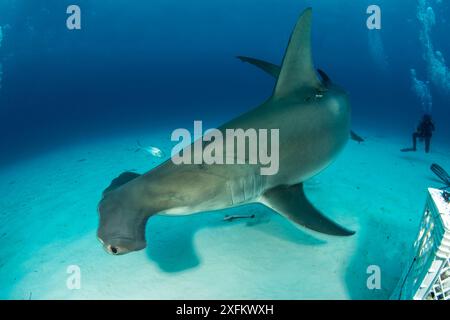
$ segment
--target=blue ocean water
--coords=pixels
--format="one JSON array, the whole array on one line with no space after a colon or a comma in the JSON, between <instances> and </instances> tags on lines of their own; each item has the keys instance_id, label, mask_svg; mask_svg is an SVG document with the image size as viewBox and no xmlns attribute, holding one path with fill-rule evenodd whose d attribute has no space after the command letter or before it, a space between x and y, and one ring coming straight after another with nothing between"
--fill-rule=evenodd
<instances>
[{"instance_id":1,"label":"blue ocean water","mask_svg":"<svg viewBox=\"0 0 450 320\"><path fill-rule=\"evenodd\" d=\"M354 144L334 170L319 179L318 185L340 189L337 194L355 194L360 220L365 211L374 216L388 212L389 221L370 220L363 240L351 248L361 253L341 263L358 271L342 273L348 289L325 292L311 297L387 298L406 262L389 263L386 289L380 293L364 291L355 281L365 281L365 263L381 260L382 250L374 245L383 238L396 248L385 254L388 262L412 242L419 217L410 218L406 215L412 207L420 212L424 199L420 197L427 185L435 182L425 173L431 159L422 154L403 158L395 152L411 143L411 135L426 108L432 115L437 128L432 141L442 146L436 157L449 169L450 70L450 44L447 40L450 27L450 2L435 0L378 0L382 15L382 30L368 30L366 9L374 1L334 0L289 1L285 0L154 1L22 0L0 0L0 59L1 67L0 110L0 169L13 172L16 165L60 151L52 161L39 160L33 167L22 172L28 176L22 180L12 173L5 189L23 188L27 181L33 181L33 189L22 196L23 202L3 202L0 211L22 214L37 212L40 203L59 196L58 190L67 181L71 182L68 215L76 213L80 206L80 199L101 191L111 180L111 172L101 177L83 171L84 162L107 159L110 171L119 170L117 163L128 159L105 141L117 136L123 149L134 148L134 139L128 139L129 133L137 131L169 139L169 128L190 127L194 120L202 120L211 126L218 125L262 103L273 92L274 80L255 68L236 59L236 55L246 55L280 64L293 26L304 8L313 6L313 54L315 64L349 92L353 110L352 126L362 136L370 136L377 147L365 149L360 156ZM147 254L149 259L158 261L160 269L170 274L198 267L209 258L198 259L192 238L199 230L218 223L212 218L185 221L190 233L177 235L179 230L162 220L158 223L168 232ZM59 229L45 229L48 224L42 221L38 225L46 231L33 246L67 241L79 231L95 230L97 195L81 205L83 216L72 228L61 235ZM274 230L263 224L262 233L284 235L279 244L319 246L323 243L295 233L280 221ZM79 194L68 170L49 178L54 185L47 184L39 193L34 192L52 167L59 170L61 165L80 170L84 188ZM75 4L81 8L82 30L67 30L67 6ZM16 277L4 274L0 278L9 283L0 298L28 298L29 291L14 291ZM5 264L9 270L20 264L23 278L30 270L23 260L9 260L10 248L0 255L0 271ZM351 169L366 192L361 199L347 183L344 168ZM102 150L90 144L90 154L65 151L67 147L88 144L94 141L105 142ZM419 189L405 191L406 198L398 201L391 191L421 184ZM146 159L125 164L128 169L148 170ZM404 215L397 219L383 201L396 203ZM392 175L402 171L400 180L382 183L388 167ZM87 291L81 298L104 297L124 297ZM260 297L274 298L267 293L274 288L262 286ZM340 208L346 206L330 198L325 205ZM168 246L181 259L178 263L165 251ZM406 242L392 244L395 232ZM55 218L58 228L66 224L66 218ZM258 273L253 267L242 262L242 269ZM229 231L228 227L221 235L239 234L242 230ZM47 208L68 209L62 204L52 204ZM320 195L313 185L311 197L319 199ZM255 297L250 289L239 297ZM286 285L292 280L287 277L277 279ZM219 236L205 230L207 239ZM204 246L203 257L213 253ZM275 297L289 297L288 290ZM367 161L379 157L378 164ZM320 280L312 276L311 285ZM382 158L386 153L394 160ZM259 229L252 234L258 239ZM412 164L407 168L401 160ZM321 259L316 265L329 262ZM61 260L71 260L66 255Z\"/></svg>"},{"instance_id":2,"label":"blue ocean water","mask_svg":"<svg viewBox=\"0 0 450 320\"><path fill-rule=\"evenodd\" d=\"M131 5L125 0L100 2L76 1L82 10L82 30L69 31L66 27L66 7L74 1L5 1L0 2L0 20L3 30L1 53L3 67L2 88L0 92L0 131L3 163L44 151L57 145L110 131L120 131L130 127L145 126L150 130L161 123L172 124L175 119L202 119L218 115L224 120L248 110L270 95L274 84L272 79L235 59L235 55L247 55L280 63L293 25L302 9L311 4L314 8L313 44L315 64L348 90L352 99L355 126L364 126L367 121L389 129L412 129L421 115L420 101L411 88L410 68L415 68L423 80L427 75L427 64L420 39L421 26L417 18L417 0L377 1L382 9L382 28L374 40L366 26L368 1L272 1L217 1L213 3L199 0L182 3L178 1L137 1ZM444 40L449 29L449 3L432 1L437 21L431 36L435 47L449 60L450 44ZM449 134L444 120L449 117L448 92L432 86L433 112L437 120L437 135Z\"/></svg>"}]
</instances>

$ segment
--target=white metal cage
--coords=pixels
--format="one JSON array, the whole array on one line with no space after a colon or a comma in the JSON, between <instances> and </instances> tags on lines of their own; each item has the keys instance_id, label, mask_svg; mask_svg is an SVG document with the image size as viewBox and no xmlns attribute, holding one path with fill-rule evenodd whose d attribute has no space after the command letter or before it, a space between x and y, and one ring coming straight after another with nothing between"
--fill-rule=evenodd
<instances>
[{"instance_id":1,"label":"white metal cage","mask_svg":"<svg viewBox=\"0 0 450 320\"><path fill-rule=\"evenodd\" d=\"M428 191L428 195L420 228L418 236L414 244L412 256L398 284L390 299L412 300L450 300L450 204L444 200L443 191L431 188Z\"/></svg>"}]
</instances>

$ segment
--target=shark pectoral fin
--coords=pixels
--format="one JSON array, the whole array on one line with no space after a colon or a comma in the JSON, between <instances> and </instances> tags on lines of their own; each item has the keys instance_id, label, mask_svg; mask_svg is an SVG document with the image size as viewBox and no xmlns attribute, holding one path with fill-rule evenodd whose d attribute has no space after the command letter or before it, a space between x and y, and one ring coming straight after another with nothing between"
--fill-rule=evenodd
<instances>
[{"instance_id":1,"label":"shark pectoral fin","mask_svg":"<svg viewBox=\"0 0 450 320\"><path fill-rule=\"evenodd\" d=\"M243 62L245 62L253 65L267 73L277 79L278 79L281 72L281 67L272 63L264 61L259 59L243 56L237 56L237 58ZM330 78L323 70L319 69L317 69L317 71L321 78L323 86L327 88L331 86L332 82Z\"/></svg>"},{"instance_id":2,"label":"shark pectoral fin","mask_svg":"<svg viewBox=\"0 0 450 320\"><path fill-rule=\"evenodd\" d=\"M277 65L261 60L249 57L241 56L237 56L237 58L244 62L251 64L261 69L265 72L277 79L278 79L279 75L281 71L281 68Z\"/></svg>"},{"instance_id":3,"label":"shark pectoral fin","mask_svg":"<svg viewBox=\"0 0 450 320\"><path fill-rule=\"evenodd\" d=\"M263 196L262 203L269 207L296 224L300 225L315 231L330 235L341 236L349 236L355 233L337 224L323 215L309 202L304 193L303 184L298 184L291 186L283 186L277 187L266 192Z\"/></svg>"},{"instance_id":4,"label":"shark pectoral fin","mask_svg":"<svg viewBox=\"0 0 450 320\"><path fill-rule=\"evenodd\" d=\"M280 74L274 91L274 97L284 97L294 93L304 87L317 89L323 87L314 69L311 48L311 33L312 9L308 8L303 12L298 21L291 36L283 61Z\"/></svg>"},{"instance_id":5,"label":"shark pectoral fin","mask_svg":"<svg viewBox=\"0 0 450 320\"><path fill-rule=\"evenodd\" d=\"M103 195L116 189L123 185L140 176L141 175L133 172L125 172L121 174L117 177L118 178L113 179L110 185L103 191Z\"/></svg>"}]
</instances>

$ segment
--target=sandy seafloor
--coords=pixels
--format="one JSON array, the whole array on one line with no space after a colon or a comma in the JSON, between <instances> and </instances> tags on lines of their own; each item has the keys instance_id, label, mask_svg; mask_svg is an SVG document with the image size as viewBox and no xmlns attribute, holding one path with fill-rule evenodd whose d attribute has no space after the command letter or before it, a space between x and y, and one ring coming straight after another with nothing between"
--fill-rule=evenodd
<instances>
[{"instance_id":1,"label":"sandy seafloor","mask_svg":"<svg viewBox=\"0 0 450 320\"><path fill-rule=\"evenodd\" d=\"M158 146L170 155L170 130L154 133L132 133L119 137L100 138L54 150L0 169L0 298L5 299L380 299L388 299L407 262L408 254L417 233L428 186L440 186L429 167L433 161L450 170L450 147L434 142L432 154L426 155L421 148L417 153L404 154L398 151L410 143L409 136L381 135L374 131L360 130L367 142L360 144L350 142L334 164L306 184L306 192L313 203L331 218L358 232L351 238L338 238L298 229L285 219L260 205L251 205L234 209L183 217L152 217L147 226L148 247L142 251L119 257L107 255L96 238L98 219L96 208L103 189L120 173L127 170L136 170L142 173L157 165L162 160L134 150L137 138L144 144ZM368 265L378 265L381 269L381 290L369 290L366 285ZM81 268L81 290L70 290L66 287L67 269L72 264ZM253 220L229 222L222 221L225 214L256 214Z\"/></svg>"}]
</instances>

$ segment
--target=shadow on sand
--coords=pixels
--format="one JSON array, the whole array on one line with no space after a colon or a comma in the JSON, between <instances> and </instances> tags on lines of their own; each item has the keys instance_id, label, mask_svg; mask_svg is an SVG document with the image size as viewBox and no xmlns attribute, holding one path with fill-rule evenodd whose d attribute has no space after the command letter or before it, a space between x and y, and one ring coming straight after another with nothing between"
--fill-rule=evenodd
<instances>
[{"instance_id":1,"label":"shadow on sand","mask_svg":"<svg viewBox=\"0 0 450 320\"><path fill-rule=\"evenodd\" d=\"M235 209L222 210L218 212L205 213L188 216L171 217L157 216L150 219L147 228L148 241L147 254L150 260L154 261L162 271L171 273L180 272L200 266L201 261L194 245L194 238L196 233L203 229L210 228L236 228L236 232L242 232L242 230L235 227L244 225L247 228L256 228L258 232L262 232L270 236L301 245L321 245L327 243L307 234L289 223L282 224L279 219L274 219L276 213L261 205L247 205L239 208L239 214L244 215L255 215L255 219L244 219L231 222L222 220L226 214L236 214Z\"/></svg>"},{"instance_id":2,"label":"shadow on sand","mask_svg":"<svg viewBox=\"0 0 450 320\"><path fill-rule=\"evenodd\" d=\"M345 276L345 280L350 298L358 300L384 300L389 299L400 278L404 268L408 261L410 251L410 247L414 240L414 233L399 222L387 221L368 217L361 223L361 227L358 233L358 245L347 269ZM379 271L381 288L370 289L368 285L368 279L371 284L369 277L374 274L373 271L368 271L368 266L374 266L379 267Z\"/></svg>"}]
</instances>

